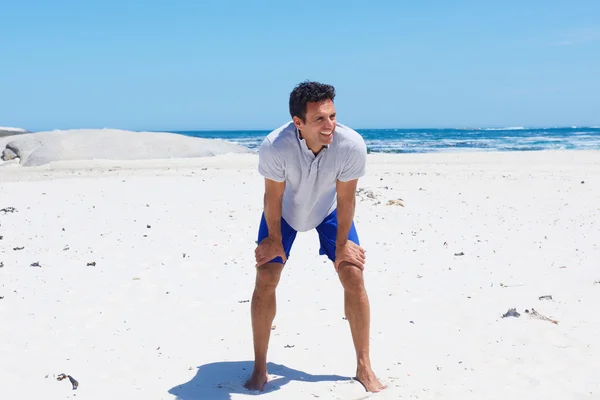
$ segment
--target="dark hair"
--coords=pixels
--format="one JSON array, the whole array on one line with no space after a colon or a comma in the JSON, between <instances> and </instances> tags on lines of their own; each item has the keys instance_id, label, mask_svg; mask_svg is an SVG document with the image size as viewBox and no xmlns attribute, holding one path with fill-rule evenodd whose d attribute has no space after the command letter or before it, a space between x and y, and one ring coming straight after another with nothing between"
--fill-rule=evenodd
<instances>
[{"instance_id":1,"label":"dark hair","mask_svg":"<svg viewBox=\"0 0 600 400\"><path fill-rule=\"evenodd\" d=\"M295 116L299 117L305 123L306 109L306 104L309 102L318 102L329 99L333 101L335 97L335 89L332 85L324 84L318 82L304 81L296 86L290 94L289 105L289 111L292 118Z\"/></svg>"}]
</instances>

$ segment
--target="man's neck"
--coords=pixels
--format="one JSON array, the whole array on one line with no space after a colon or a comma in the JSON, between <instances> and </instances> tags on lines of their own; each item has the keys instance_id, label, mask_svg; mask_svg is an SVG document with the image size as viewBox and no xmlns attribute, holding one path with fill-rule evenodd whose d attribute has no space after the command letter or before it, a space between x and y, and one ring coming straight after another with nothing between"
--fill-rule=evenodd
<instances>
[{"instance_id":1,"label":"man's neck","mask_svg":"<svg viewBox=\"0 0 600 400\"><path fill-rule=\"evenodd\" d=\"M319 154L322 150L322 149L326 147L326 146L321 145L319 148L319 145L312 145L309 141L302 137L302 134L300 130L298 130L298 134L300 139L304 139L306 143L308 148L312 151L315 156Z\"/></svg>"}]
</instances>

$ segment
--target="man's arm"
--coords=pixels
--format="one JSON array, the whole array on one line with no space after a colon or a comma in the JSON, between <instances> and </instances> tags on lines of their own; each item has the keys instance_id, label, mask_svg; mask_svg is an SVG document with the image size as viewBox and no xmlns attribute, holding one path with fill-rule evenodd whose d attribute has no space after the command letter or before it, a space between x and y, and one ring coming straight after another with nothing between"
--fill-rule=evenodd
<instances>
[{"instance_id":1,"label":"man's arm","mask_svg":"<svg viewBox=\"0 0 600 400\"><path fill-rule=\"evenodd\" d=\"M348 240L348 234L351 227L355 211L356 193L358 179L365 174L366 168L366 159L367 151L366 144L361 140L349 149L345 159L343 167L340 173L336 184L338 229L336 239L336 248L346 244Z\"/></svg>"},{"instance_id":2,"label":"man's arm","mask_svg":"<svg viewBox=\"0 0 600 400\"><path fill-rule=\"evenodd\" d=\"M264 210L265 218L268 227L269 237L272 240L278 243L282 242L281 229L282 202L285 185L285 181L279 182L266 178L265 179Z\"/></svg>"},{"instance_id":3,"label":"man's arm","mask_svg":"<svg viewBox=\"0 0 600 400\"><path fill-rule=\"evenodd\" d=\"M354 216L356 199L356 191L358 179L354 179L346 182L338 180L336 185L337 199L337 216L338 222L336 242L336 247L346 244Z\"/></svg>"}]
</instances>

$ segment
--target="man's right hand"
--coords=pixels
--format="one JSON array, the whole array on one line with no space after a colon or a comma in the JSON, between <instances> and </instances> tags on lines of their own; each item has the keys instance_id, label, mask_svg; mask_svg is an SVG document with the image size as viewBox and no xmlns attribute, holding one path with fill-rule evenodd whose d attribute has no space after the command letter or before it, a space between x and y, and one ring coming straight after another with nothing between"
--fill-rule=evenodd
<instances>
[{"instance_id":1,"label":"man's right hand","mask_svg":"<svg viewBox=\"0 0 600 400\"><path fill-rule=\"evenodd\" d=\"M267 263L276 257L280 256L285 264L287 258L281 240L275 240L269 237L266 237L259 243L255 251L256 267L258 267Z\"/></svg>"}]
</instances>

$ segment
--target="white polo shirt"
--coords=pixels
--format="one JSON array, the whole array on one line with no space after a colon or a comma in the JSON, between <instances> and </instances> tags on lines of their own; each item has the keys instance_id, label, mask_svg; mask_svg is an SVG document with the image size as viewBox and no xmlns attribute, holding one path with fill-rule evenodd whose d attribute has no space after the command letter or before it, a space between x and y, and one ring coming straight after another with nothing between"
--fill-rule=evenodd
<instances>
[{"instance_id":1,"label":"white polo shirt","mask_svg":"<svg viewBox=\"0 0 600 400\"><path fill-rule=\"evenodd\" d=\"M259 160L258 171L264 177L279 182L286 182L282 203L282 216L291 227L300 232L311 230L320 224L337 207L336 184L337 180L348 181L362 177L366 172L366 163L367 147L359 133L337 122L331 145L321 150L316 157L308 147L305 140L300 138L298 131L292 121L271 132L263 141L259 150Z\"/></svg>"}]
</instances>

